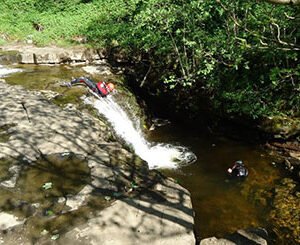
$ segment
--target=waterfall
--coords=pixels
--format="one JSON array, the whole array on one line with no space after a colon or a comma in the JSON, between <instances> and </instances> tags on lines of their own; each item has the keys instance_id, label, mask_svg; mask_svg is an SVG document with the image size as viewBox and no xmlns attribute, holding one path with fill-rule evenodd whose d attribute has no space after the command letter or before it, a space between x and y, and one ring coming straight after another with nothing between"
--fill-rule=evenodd
<instances>
[{"instance_id":1,"label":"waterfall","mask_svg":"<svg viewBox=\"0 0 300 245\"><path fill-rule=\"evenodd\" d=\"M21 69L13 68L4 67L3 65L0 65L0 78L4 77L10 74L22 71Z\"/></svg>"},{"instance_id":2,"label":"waterfall","mask_svg":"<svg viewBox=\"0 0 300 245\"><path fill-rule=\"evenodd\" d=\"M195 154L189 151L186 147L163 143L152 143L147 141L144 136L141 129L136 126L135 127L133 122L119 104L115 101L113 96L110 95L104 98L92 99L88 97L84 99L85 103L91 105L102 115L106 118L113 127L116 133L128 143L134 149L135 153L148 163L149 168L174 168L181 165L185 165L194 162L196 158Z\"/></svg>"}]
</instances>

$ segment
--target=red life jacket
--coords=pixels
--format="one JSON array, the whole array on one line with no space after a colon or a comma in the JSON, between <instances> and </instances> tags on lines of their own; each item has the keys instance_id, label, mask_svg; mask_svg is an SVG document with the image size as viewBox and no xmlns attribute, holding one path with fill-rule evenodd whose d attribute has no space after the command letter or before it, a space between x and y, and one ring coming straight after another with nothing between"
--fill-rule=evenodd
<instances>
[{"instance_id":1,"label":"red life jacket","mask_svg":"<svg viewBox=\"0 0 300 245\"><path fill-rule=\"evenodd\" d=\"M109 94L109 92L107 88L105 83L101 81L97 83L97 87L101 95L101 96L105 96Z\"/></svg>"}]
</instances>

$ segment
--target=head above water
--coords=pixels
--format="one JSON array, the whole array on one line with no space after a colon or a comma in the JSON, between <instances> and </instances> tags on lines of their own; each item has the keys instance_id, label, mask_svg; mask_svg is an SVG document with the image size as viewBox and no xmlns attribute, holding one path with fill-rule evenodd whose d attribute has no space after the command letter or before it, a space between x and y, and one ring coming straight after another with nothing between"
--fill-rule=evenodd
<instances>
[{"instance_id":1,"label":"head above water","mask_svg":"<svg viewBox=\"0 0 300 245\"><path fill-rule=\"evenodd\" d=\"M242 160L238 160L234 162L236 163L235 164L241 165L245 165L244 164Z\"/></svg>"},{"instance_id":2,"label":"head above water","mask_svg":"<svg viewBox=\"0 0 300 245\"><path fill-rule=\"evenodd\" d=\"M115 87L113 83L109 83L108 82L107 87L109 91L112 91L116 88Z\"/></svg>"}]
</instances>

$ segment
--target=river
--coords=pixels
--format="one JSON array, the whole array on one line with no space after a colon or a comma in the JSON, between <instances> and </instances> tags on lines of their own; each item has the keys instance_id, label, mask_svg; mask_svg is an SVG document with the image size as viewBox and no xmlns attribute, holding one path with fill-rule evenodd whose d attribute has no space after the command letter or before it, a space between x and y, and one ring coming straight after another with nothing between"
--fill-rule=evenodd
<instances>
[{"instance_id":1,"label":"river","mask_svg":"<svg viewBox=\"0 0 300 245\"><path fill-rule=\"evenodd\" d=\"M276 181L282 177L281 172L273 162L271 157L261 148L259 144L251 143L245 143L246 141L233 140L226 137L190 128L183 127L174 123L157 128L153 131L149 131L146 137L149 142L162 142L170 144L179 145L189 148L197 157L197 161L192 164L175 168L161 170L163 173L173 178L192 193L192 198L193 206L195 213L195 234L200 238L214 236L221 237L227 234L243 228L254 227L268 227L268 212L269 208L268 199L268 190ZM21 84L30 89L51 89L56 87L58 81L71 79L71 77L80 75L80 69L67 66L26 66L26 72L17 73L6 78L10 84ZM249 170L249 176L243 181L230 180L226 175L226 170L235 160L243 160ZM17 67L22 69L22 66Z\"/></svg>"},{"instance_id":2,"label":"river","mask_svg":"<svg viewBox=\"0 0 300 245\"><path fill-rule=\"evenodd\" d=\"M269 205L267 201L267 190L274 185L274 183L282 177L282 172L275 164L270 156L262 148L259 144L247 143L240 141L189 128L184 127L173 124L161 127L150 133L149 139L155 141L179 142L190 148L197 156L197 161L190 165L179 168L166 170L162 171L167 175L172 177L191 192L193 207L195 211L195 231L197 236L201 238L215 236L220 237L240 229L252 227L268 227L268 217ZM226 173L227 168L231 166L235 160L243 160L249 171L249 176L243 181L229 179Z\"/></svg>"}]
</instances>

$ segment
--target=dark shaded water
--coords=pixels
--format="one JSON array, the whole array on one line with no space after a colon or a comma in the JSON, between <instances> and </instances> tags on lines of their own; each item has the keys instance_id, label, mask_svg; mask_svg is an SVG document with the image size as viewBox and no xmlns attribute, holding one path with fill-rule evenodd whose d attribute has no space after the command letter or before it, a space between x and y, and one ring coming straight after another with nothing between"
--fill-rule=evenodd
<instances>
[{"instance_id":1,"label":"dark shaded water","mask_svg":"<svg viewBox=\"0 0 300 245\"><path fill-rule=\"evenodd\" d=\"M165 174L175 179L192 193L192 197L193 207L195 211L195 231L198 237L203 238L213 236L221 237L227 234L243 228L256 227L268 227L268 212L269 208L268 199L268 191L281 176L281 171L275 167L270 158L259 145L245 143L219 136L215 136L211 134L178 127L174 125L168 125L151 132L149 138L154 141L158 141L178 143L182 144L190 148L197 156L197 161L191 165L172 170L164 170ZM231 180L226 176L226 169L232 165L235 160L243 160L249 171L249 177L243 181Z\"/></svg>"}]
</instances>

